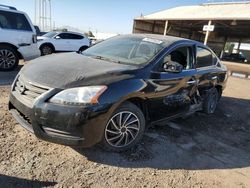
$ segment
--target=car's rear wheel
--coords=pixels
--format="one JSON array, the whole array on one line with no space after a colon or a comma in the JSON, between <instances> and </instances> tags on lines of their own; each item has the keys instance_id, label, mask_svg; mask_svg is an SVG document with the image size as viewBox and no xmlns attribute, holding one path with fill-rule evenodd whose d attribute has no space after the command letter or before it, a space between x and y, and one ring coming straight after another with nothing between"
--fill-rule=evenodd
<instances>
[{"instance_id":1,"label":"car's rear wheel","mask_svg":"<svg viewBox=\"0 0 250 188\"><path fill-rule=\"evenodd\" d=\"M145 119L143 114L141 110L135 105L129 102L125 103L120 107L116 110L109 120L105 128L103 137L102 144L106 150L117 151L117 152L126 150L137 144L142 138L145 128Z\"/></svg>"},{"instance_id":2,"label":"car's rear wheel","mask_svg":"<svg viewBox=\"0 0 250 188\"><path fill-rule=\"evenodd\" d=\"M41 55L44 55L42 56L52 54L53 52L54 51L52 46L47 44L45 44L40 47Z\"/></svg>"},{"instance_id":3,"label":"car's rear wheel","mask_svg":"<svg viewBox=\"0 0 250 188\"><path fill-rule=\"evenodd\" d=\"M208 114L213 114L215 112L218 102L219 98L219 94L217 89L215 88L213 88L209 90L204 101L203 106L203 111Z\"/></svg>"},{"instance_id":4,"label":"car's rear wheel","mask_svg":"<svg viewBox=\"0 0 250 188\"><path fill-rule=\"evenodd\" d=\"M87 46L83 46L79 49L79 53L81 53L87 49L89 47Z\"/></svg>"},{"instance_id":5,"label":"car's rear wheel","mask_svg":"<svg viewBox=\"0 0 250 188\"><path fill-rule=\"evenodd\" d=\"M3 71L9 71L15 69L17 67L19 60L19 58L17 52L14 48L7 46L1 46L0 49L0 70Z\"/></svg>"}]
</instances>

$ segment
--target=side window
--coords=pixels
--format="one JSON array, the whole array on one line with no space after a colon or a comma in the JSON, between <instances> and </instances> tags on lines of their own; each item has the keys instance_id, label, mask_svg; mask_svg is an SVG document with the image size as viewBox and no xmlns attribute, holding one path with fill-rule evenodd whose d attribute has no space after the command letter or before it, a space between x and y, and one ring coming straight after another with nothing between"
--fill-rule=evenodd
<instances>
[{"instance_id":1,"label":"side window","mask_svg":"<svg viewBox=\"0 0 250 188\"><path fill-rule=\"evenodd\" d=\"M4 29L9 29L25 31L32 31L32 29L28 21L24 15L22 14L10 12L4 11L0 11L0 27Z\"/></svg>"},{"instance_id":2,"label":"side window","mask_svg":"<svg viewBox=\"0 0 250 188\"><path fill-rule=\"evenodd\" d=\"M214 61L212 53L208 50L204 48L200 47L197 47L196 60L197 60L196 64L196 68L200 68L204 67L211 66L214 64Z\"/></svg>"},{"instance_id":3,"label":"side window","mask_svg":"<svg viewBox=\"0 0 250 188\"><path fill-rule=\"evenodd\" d=\"M58 35L61 39L74 39L72 40L76 39L75 40L83 39L84 37L80 35L73 34L67 33L62 33Z\"/></svg>"},{"instance_id":4,"label":"side window","mask_svg":"<svg viewBox=\"0 0 250 188\"><path fill-rule=\"evenodd\" d=\"M69 34L65 33L62 33L58 35L61 39L70 39L70 38Z\"/></svg>"},{"instance_id":5,"label":"side window","mask_svg":"<svg viewBox=\"0 0 250 188\"><path fill-rule=\"evenodd\" d=\"M193 68L193 58L192 47L186 46L181 47L177 48L171 52L163 58L163 64L169 62L169 61L173 61L178 63L182 65L185 70Z\"/></svg>"},{"instance_id":6,"label":"side window","mask_svg":"<svg viewBox=\"0 0 250 188\"><path fill-rule=\"evenodd\" d=\"M79 40L85 38L83 36L75 34L69 34L71 35L71 39L74 39Z\"/></svg>"}]
</instances>

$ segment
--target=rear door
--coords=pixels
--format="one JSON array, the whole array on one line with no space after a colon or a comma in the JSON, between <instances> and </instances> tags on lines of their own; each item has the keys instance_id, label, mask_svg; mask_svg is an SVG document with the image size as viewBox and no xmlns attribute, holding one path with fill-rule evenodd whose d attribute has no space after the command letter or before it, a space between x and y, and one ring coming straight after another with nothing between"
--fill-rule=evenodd
<instances>
[{"instance_id":1,"label":"rear door","mask_svg":"<svg viewBox=\"0 0 250 188\"><path fill-rule=\"evenodd\" d=\"M203 92L208 89L215 86L217 82L218 76L218 68L216 65L216 64L218 60L216 56L208 49L204 47L200 46L197 46L196 51L196 78L198 82L198 90L201 92Z\"/></svg>"},{"instance_id":2,"label":"rear door","mask_svg":"<svg viewBox=\"0 0 250 188\"><path fill-rule=\"evenodd\" d=\"M24 14L8 11L0 10L0 32L1 32L0 36L0 40L6 42L13 44L18 47L19 46L28 46L33 44L34 43L33 38L34 33L33 29L28 20Z\"/></svg>"},{"instance_id":3,"label":"rear door","mask_svg":"<svg viewBox=\"0 0 250 188\"><path fill-rule=\"evenodd\" d=\"M88 46L89 45L85 42L84 37L84 36L76 34L69 34L71 39L70 40L71 45L72 47L72 51L77 51L81 48L80 47L84 46Z\"/></svg>"},{"instance_id":4,"label":"rear door","mask_svg":"<svg viewBox=\"0 0 250 188\"><path fill-rule=\"evenodd\" d=\"M149 100L150 102L150 115L152 120L155 121L159 120L166 119L188 112L190 107L192 97L196 92L197 88L195 74L196 76L196 71L194 68L194 48L195 46L191 44L181 45L177 46L162 58L159 63L159 70L152 72L151 77L149 80L150 85L153 87L155 92L153 97ZM164 62L168 60L168 59L182 64L184 68L182 72L178 73L165 72L161 67L163 66Z\"/></svg>"}]
</instances>

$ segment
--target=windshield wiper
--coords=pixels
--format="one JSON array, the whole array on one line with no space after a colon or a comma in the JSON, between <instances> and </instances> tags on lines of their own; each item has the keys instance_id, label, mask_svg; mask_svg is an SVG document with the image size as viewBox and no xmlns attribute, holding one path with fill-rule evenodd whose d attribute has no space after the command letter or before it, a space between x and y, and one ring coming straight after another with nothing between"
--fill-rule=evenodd
<instances>
[{"instance_id":1,"label":"windshield wiper","mask_svg":"<svg viewBox=\"0 0 250 188\"><path fill-rule=\"evenodd\" d=\"M111 59L106 57L100 56L91 56L92 58L97 59L103 60L116 63L123 63L120 61Z\"/></svg>"}]
</instances>

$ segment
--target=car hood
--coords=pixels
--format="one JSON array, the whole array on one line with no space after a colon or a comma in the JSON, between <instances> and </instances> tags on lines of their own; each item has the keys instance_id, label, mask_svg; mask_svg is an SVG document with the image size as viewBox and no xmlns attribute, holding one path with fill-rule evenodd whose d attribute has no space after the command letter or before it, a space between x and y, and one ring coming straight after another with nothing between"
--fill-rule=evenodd
<instances>
[{"instance_id":1,"label":"car hood","mask_svg":"<svg viewBox=\"0 0 250 188\"><path fill-rule=\"evenodd\" d=\"M43 36L37 36L37 40L45 40L50 38Z\"/></svg>"},{"instance_id":2,"label":"car hood","mask_svg":"<svg viewBox=\"0 0 250 188\"><path fill-rule=\"evenodd\" d=\"M93 85L108 84L116 81L133 77L130 71L138 68L135 66L120 64L101 60L95 59L74 52L72 53L67 53L55 54L42 57L29 62L24 66L20 72L20 76L26 80L34 84L37 84L53 88L66 88L84 86L89 85Z\"/></svg>"}]
</instances>

